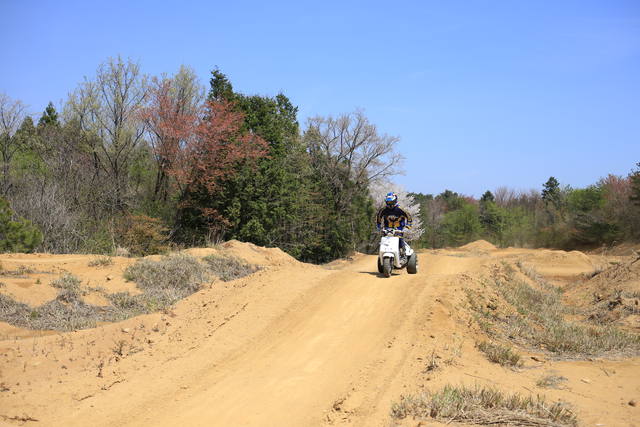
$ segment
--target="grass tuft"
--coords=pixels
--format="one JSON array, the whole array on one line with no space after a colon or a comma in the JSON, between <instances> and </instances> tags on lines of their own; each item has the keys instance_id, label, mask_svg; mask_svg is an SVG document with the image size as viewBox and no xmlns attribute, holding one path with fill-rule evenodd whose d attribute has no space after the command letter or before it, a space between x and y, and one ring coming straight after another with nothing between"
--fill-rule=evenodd
<instances>
[{"instance_id":1,"label":"grass tuft","mask_svg":"<svg viewBox=\"0 0 640 427\"><path fill-rule=\"evenodd\" d=\"M522 366L523 362L521 356L510 348L496 343L492 343L484 340L477 345L478 349L484 353L491 362L497 363L503 366L518 367Z\"/></svg>"},{"instance_id":2,"label":"grass tuft","mask_svg":"<svg viewBox=\"0 0 640 427\"><path fill-rule=\"evenodd\" d=\"M80 288L81 281L73 275L67 273L59 278L51 282L50 285L55 288L59 289L56 299L66 303L70 303L79 301L83 293Z\"/></svg>"},{"instance_id":3,"label":"grass tuft","mask_svg":"<svg viewBox=\"0 0 640 427\"><path fill-rule=\"evenodd\" d=\"M542 377L536 382L536 386L543 388L559 388L560 383L567 381L566 377L550 374Z\"/></svg>"},{"instance_id":4,"label":"grass tuft","mask_svg":"<svg viewBox=\"0 0 640 427\"><path fill-rule=\"evenodd\" d=\"M396 419L403 419L409 416L425 419L430 418L449 423L453 421L470 424L487 425L540 426L577 426L576 415L562 402L547 403L544 397L540 396L533 397L516 394L505 394L494 388L457 386L446 385L443 389L433 393L428 392L417 396L405 395L401 396L400 402L394 403L391 409L391 416Z\"/></svg>"},{"instance_id":5,"label":"grass tuft","mask_svg":"<svg viewBox=\"0 0 640 427\"><path fill-rule=\"evenodd\" d=\"M203 260L207 265L212 274L224 281L231 281L251 274L259 270L261 268L247 263L237 257L217 255L212 254L203 258Z\"/></svg>"},{"instance_id":6,"label":"grass tuft","mask_svg":"<svg viewBox=\"0 0 640 427\"><path fill-rule=\"evenodd\" d=\"M99 256L89 261L88 266L93 267L103 267L113 265L113 259L109 256Z\"/></svg>"}]
</instances>

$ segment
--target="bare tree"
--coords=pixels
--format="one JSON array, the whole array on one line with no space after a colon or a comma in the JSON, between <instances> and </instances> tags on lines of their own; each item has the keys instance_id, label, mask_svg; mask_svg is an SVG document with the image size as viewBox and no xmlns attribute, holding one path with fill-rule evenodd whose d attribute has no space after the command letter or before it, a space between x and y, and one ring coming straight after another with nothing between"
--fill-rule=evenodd
<instances>
[{"instance_id":1,"label":"bare tree","mask_svg":"<svg viewBox=\"0 0 640 427\"><path fill-rule=\"evenodd\" d=\"M4 93L0 93L0 159L2 167L2 179L0 191L3 196L7 195L11 187L10 176L10 169L11 161L19 146L18 141L15 137L15 133L26 116L26 106L19 100L13 100Z\"/></svg>"},{"instance_id":2,"label":"bare tree","mask_svg":"<svg viewBox=\"0 0 640 427\"><path fill-rule=\"evenodd\" d=\"M94 161L96 179L102 172L106 175L112 188L113 207L120 209L125 208L128 171L134 150L142 140L145 129L144 123L139 114L147 96L146 77L141 74L138 65L130 60L124 61L119 57L109 59L98 67L97 74L94 81L86 79L70 96L66 109L67 120L76 119L84 130L96 137L89 139Z\"/></svg>"},{"instance_id":3,"label":"bare tree","mask_svg":"<svg viewBox=\"0 0 640 427\"><path fill-rule=\"evenodd\" d=\"M357 191L365 191L372 182L385 180L391 176L399 174L403 157L394 151L400 138L378 133L376 126L369 121L362 111L355 112L341 115L336 118L330 117L315 117L308 120L308 127L305 133L305 141L315 167L324 178L332 184L336 198L336 204L340 206L348 202L353 194L348 187L352 187Z\"/></svg>"}]
</instances>

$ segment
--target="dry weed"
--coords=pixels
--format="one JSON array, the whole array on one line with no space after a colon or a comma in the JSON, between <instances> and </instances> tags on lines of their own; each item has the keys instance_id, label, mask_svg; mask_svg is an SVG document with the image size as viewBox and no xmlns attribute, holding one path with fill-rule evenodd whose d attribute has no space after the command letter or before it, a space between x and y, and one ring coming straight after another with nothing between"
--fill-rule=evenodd
<instances>
[{"instance_id":1,"label":"dry weed","mask_svg":"<svg viewBox=\"0 0 640 427\"><path fill-rule=\"evenodd\" d=\"M443 389L432 393L428 392L417 396L405 395L401 396L400 402L392 404L391 417L398 419L403 419L409 416L424 419L431 418L448 423L455 422L483 425L544 426L577 426L576 416L566 405L560 402L548 404L542 396L535 397L516 394L506 394L496 389L477 386L473 388L447 385Z\"/></svg>"},{"instance_id":2,"label":"dry weed","mask_svg":"<svg viewBox=\"0 0 640 427\"><path fill-rule=\"evenodd\" d=\"M567 381L567 378L558 375L550 374L542 377L536 382L536 386L543 388L559 388L560 383Z\"/></svg>"},{"instance_id":3,"label":"dry weed","mask_svg":"<svg viewBox=\"0 0 640 427\"><path fill-rule=\"evenodd\" d=\"M113 259L109 256L99 256L89 261L88 266L93 267L103 267L113 265Z\"/></svg>"},{"instance_id":4,"label":"dry weed","mask_svg":"<svg viewBox=\"0 0 640 427\"><path fill-rule=\"evenodd\" d=\"M491 362L497 363L503 366L518 367L522 366L523 362L521 356L510 348L496 343L492 343L484 340L477 345L478 349L482 351Z\"/></svg>"},{"instance_id":5,"label":"dry weed","mask_svg":"<svg viewBox=\"0 0 640 427\"><path fill-rule=\"evenodd\" d=\"M476 312L480 327L494 337L498 331L504 337L526 345L532 345L538 348L564 356L579 357L625 352L636 352L640 350L640 336L625 332L611 325L603 326L592 325L566 320L567 314L576 314L574 309L570 309L562 304L560 295L555 287L536 289L524 282L515 279L512 272L507 271L507 280L497 279L487 282L509 305L514 311L507 313L488 310L482 305L480 296L468 291L468 298L472 309Z\"/></svg>"},{"instance_id":6,"label":"dry weed","mask_svg":"<svg viewBox=\"0 0 640 427\"><path fill-rule=\"evenodd\" d=\"M259 270L259 267L254 265L249 264L236 257L216 255L212 254L203 258L203 261L207 264L209 271L221 280L226 281L231 281L251 274Z\"/></svg>"}]
</instances>

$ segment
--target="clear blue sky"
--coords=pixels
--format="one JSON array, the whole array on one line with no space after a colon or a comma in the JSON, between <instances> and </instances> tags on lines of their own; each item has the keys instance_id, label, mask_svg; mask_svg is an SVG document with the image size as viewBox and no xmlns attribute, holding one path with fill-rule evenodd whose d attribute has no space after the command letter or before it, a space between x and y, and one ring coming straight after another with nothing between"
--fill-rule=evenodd
<instances>
[{"instance_id":1,"label":"clear blue sky","mask_svg":"<svg viewBox=\"0 0 640 427\"><path fill-rule=\"evenodd\" d=\"M406 155L406 175L396 179L410 190L436 194L447 188L474 196L503 184L520 189L537 188L551 175L575 187L585 186L610 173L626 175L640 159L640 1L554 1L528 0L378 2L176 1L56 1L0 0L0 35L3 41L0 91L29 105L31 112L40 114L50 99L59 107L69 92L105 58L120 54L138 61L146 74L174 73L182 63L192 66L207 85L210 70L217 66L230 77L237 91L272 95L282 90L299 108L301 125L309 116L335 114L361 108L383 132L401 137L400 150Z\"/></svg>"}]
</instances>

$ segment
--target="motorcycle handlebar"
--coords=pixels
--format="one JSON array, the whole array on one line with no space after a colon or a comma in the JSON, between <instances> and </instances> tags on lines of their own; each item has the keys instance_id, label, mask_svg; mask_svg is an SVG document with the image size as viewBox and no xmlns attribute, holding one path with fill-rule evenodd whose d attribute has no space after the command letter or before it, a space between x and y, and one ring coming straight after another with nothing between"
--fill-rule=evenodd
<instances>
[{"instance_id":1,"label":"motorcycle handlebar","mask_svg":"<svg viewBox=\"0 0 640 427\"><path fill-rule=\"evenodd\" d=\"M404 232L403 230L391 229L387 228L381 230L381 234L386 235L392 235L399 236L403 236Z\"/></svg>"}]
</instances>

